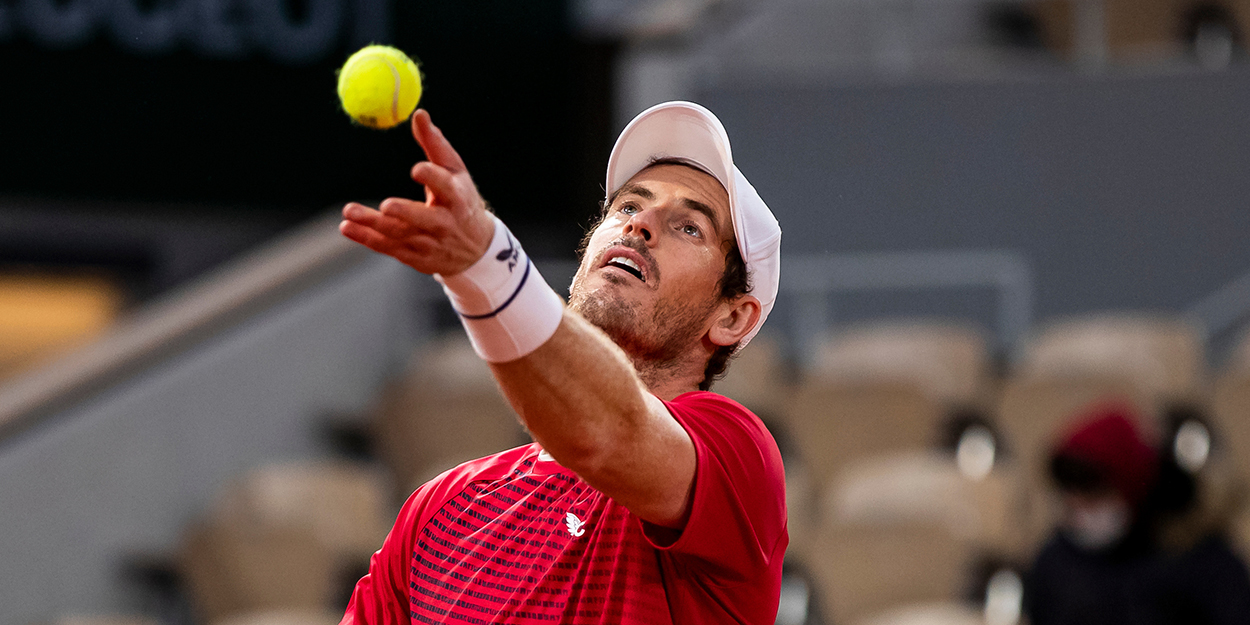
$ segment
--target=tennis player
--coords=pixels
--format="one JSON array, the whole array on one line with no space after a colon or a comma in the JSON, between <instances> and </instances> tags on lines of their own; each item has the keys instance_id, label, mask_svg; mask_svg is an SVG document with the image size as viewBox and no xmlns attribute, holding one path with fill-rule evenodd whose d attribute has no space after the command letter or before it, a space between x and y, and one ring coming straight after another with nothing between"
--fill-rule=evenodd
<instances>
[{"instance_id":1,"label":"tennis player","mask_svg":"<svg viewBox=\"0 0 1250 625\"><path fill-rule=\"evenodd\" d=\"M783 556L788 542L782 462L775 442L757 417L734 401L707 391L733 355L758 332L773 304L778 289L780 228L767 206L733 163L728 137L717 118L700 105L674 101L647 109L625 128L609 157L603 218L588 236L567 305L545 281L506 226L488 210L461 158L424 110L412 116L413 133L429 159L414 165L410 175L425 188L425 201L389 198L377 210L351 202L343 210L342 234L439 280L478 352L536 443L456 466L421 487L411 496L351 598L343 624L448 623L676 624L722 623L773 624L777 612ZM541 179L533 185L536 206L543 203Z\"/></svg>"}]
</instances>

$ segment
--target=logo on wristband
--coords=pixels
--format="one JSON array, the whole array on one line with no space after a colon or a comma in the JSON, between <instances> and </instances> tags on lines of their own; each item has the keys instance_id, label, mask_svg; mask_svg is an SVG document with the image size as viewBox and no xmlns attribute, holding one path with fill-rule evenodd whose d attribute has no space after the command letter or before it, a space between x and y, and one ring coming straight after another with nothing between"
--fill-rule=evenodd
<instances>
[{"instance_id":1,"label":"logo on wristband","mask_svg":"<svg viewBox=\"0 0 1250 625\"><path fill-rule=\"evenodd\" d=\"M499 252L496 256L497 261L503 262L507 260L509 272L512 272L518 263L519 255L519 249L512 238L510 233L505 233L509 247Z\"/></svg>"}]
</instances>

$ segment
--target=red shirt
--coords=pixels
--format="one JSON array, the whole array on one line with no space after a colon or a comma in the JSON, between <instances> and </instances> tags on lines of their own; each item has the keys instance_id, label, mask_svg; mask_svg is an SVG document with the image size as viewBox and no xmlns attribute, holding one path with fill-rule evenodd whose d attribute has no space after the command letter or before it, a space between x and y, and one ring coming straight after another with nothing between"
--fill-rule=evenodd
<instances>
[{"instance_id":1,"label":"red shirt","mask_svg":"<svg viewBox=\"0 0 1250 625\"><path fill-rule=\"evenodd\" d=\"M341 625L440 623L672 624L727 623L771 625L775 620L779 597L782 561L788 541L782 461L774 440L756 416L734 401L710 392L685 393L665 405L694 441L697 463L690 518L679 534L646 523L550 459L535 443L458 466L422 486L409 498L381 549L372 557L369 574L358 582Z\"/></svg>"}]
</instances>

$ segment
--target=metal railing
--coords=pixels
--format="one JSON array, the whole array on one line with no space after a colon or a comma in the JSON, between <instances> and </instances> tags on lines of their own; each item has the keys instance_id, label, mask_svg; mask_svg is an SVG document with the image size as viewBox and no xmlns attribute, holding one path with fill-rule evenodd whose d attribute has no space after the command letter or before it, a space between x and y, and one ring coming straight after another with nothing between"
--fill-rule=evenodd
<instances>
[{"instance_id":1,"label":"metal railing","mask_svg":"<svg viewBox=\"0 0 1250 625\"><path fill-rule=\"evenodd\" d=\"M370 252L338 235L338 212L309 222L275 241L144 307L124 319L101 338L36 369L8 380L0 388L0 440L6 439L65 406L122 379L209 336L212 332L297 292L302 287L352 267L367 258Z\"/></svg>"},{"instance_id":2,"label":"metal railing","mask_svg":"<svg viewBox=\"0 0 1250 625\"><path fill-rule=\"evenodd\" d=\"M877 253L846 255L805 255L783 257L781 293L795 297L795 304L790 311L792 337L791 344L799 347L799 361L809 362L817 343L800 337L821 337L835 322L830 300L840 293L871 291L900 291L944 289L987 288L997 292L996 331L999 345L1014 348L1032 325L1034 282L1028 263L1017 253L1005 251L956 250L952 251Z\"/></svg>"}]
</instances>

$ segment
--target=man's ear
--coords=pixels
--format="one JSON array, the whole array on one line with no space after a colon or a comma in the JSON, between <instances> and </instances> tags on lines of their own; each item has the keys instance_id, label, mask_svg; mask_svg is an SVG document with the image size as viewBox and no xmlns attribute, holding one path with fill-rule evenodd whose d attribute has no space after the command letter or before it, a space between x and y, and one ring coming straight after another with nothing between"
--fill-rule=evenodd
<instances>
[{"instance_id":1,"label":"man's ear","mask_svg":"<svg viewBox=\"0 0 1250 625\"><path fill-rule=\"evenodd\" d=\"M717 309L717 316L708 332L708 338L714 344L720 346L729 346L737 343L748 334L755 325L761 314L761 305L756 297L749 295L743 295L731 301L722 303Z\"/></svg>"}]
</instances>

